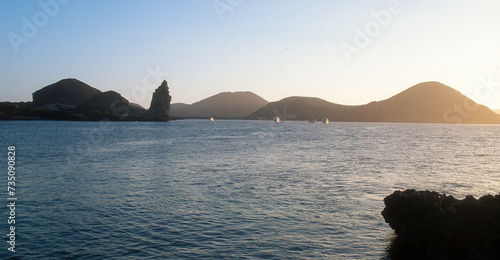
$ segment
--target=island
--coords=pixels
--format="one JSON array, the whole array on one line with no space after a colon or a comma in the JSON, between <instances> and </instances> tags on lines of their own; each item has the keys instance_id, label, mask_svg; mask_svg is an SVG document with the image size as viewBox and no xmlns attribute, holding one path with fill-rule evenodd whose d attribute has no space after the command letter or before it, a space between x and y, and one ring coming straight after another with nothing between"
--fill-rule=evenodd
<instances>
[{"instance_id":1,"label":"island","mask_svg":"<svg viewBox=\"0 0 500 260\"><path fill-rule=\"evenodd\" d=\"M115 91L109 91L103 92L76 79L70 78L61 80L34 92L32 102L4 102L0 103L0 120L57 120L80 121L167 121L171 120L170 109L171 98L167 81L163 81L153 94L150 108L148 110L137 104L132 103Z\"/></svg>"},{"instance_id":2,"label":"island","mask_svg":"<svg viewBox=\"0 0 500 260\"><path fill-rule=\"evenodd\" d=\"M172 103L167 81L163 81L153 94L149 110L131 102L115 91L103 92L76 79L64 79L34 92L32 102L0 102L0 120L44 120L115 121L168 121L174 119L221 119L272 120L279 117L281 121L309 121L323 118L330 122L364 122L458 124L500 124L500 116L489 108L474 101L451 87L435 81L419 83L385 100L375 101L362 105L345 105L332 103L316 97L291 96L272 103L249 91L233 92L222 92L192 104Z\"/></svg>"}]
</instances>

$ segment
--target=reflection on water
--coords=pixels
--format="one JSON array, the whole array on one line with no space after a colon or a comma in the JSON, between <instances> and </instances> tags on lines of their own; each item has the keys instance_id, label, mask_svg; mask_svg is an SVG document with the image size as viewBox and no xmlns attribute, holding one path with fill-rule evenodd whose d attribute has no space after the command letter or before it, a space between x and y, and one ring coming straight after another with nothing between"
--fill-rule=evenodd
<instances>
[{"instance_id":1,"label":"reflection on water","mask_svg":"<svg viewBox=\"0 0 500 260\"><path fill-rule=\"evenodd\" d=\"M214 122L188 120L163 123L119 122L0 122L5 132L1 139L3 147L14 142L19 152L19 223L19 253L30 258L54 257L59 258L194 258L353 259L374 259L387 257L388 239L393 233L380 214L384 206L382 199L396 190L409 188L436 190L459 198L471 193L477 197L489 193L498 193L500 144L500 128L496 126L348 123L312 124L305 122L219 121ZM0 223L1 230L6 230L6 223ZM4 257L6 252L0 250L0 257Z\"/></svg>"}]
</instances>

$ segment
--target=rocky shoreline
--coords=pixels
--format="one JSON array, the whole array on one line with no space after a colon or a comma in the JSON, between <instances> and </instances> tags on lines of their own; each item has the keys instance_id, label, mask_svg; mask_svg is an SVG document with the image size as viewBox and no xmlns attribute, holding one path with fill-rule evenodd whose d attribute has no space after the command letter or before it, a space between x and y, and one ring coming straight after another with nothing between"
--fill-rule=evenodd
<instances>
[{"instance_id":1,"label":"rocky shoreline","mask_svg":"<svg viewBox=\"0 0 500 260\"><path fill-rule=\"evenodd\" d=\"M383 200L386 206L382 213L383 217L395 232L397 236L393 242L395 247L389 250L395 259L397 255L407 259L406 255L410 255L417 259L500 259L500 195L486 195L476 200L473 196L467 196L462 200L433 191L426 191L406 190L404 191L396 191Z\"/></svg>"}]
</instances>

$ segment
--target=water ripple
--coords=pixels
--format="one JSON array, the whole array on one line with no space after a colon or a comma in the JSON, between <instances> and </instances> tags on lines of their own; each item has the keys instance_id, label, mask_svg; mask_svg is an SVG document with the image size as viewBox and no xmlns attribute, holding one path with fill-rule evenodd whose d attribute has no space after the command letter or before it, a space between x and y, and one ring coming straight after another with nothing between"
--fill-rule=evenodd
<instances>
[{"instance_id":1,"label":"water ripple","mask_svg":"<svg viewBox=\"0 0 500 260\"><path fill-rule=\"evenodd\" d=\"M163 259L167 258L236 259L383 259L392 232L380 215L383 205L382 199L396 189L412 188L437 190L460 198L468 194L478 196L499 191L500 144L497 140L500 128L495 126L464 126L409 124L334 123L323 125L298 122L284 122L278 125L271 122L249 121L222 121L211 125L208 121L186 121L161 123L30 122L15 122L18 131L6 131L1 143L15 141L19 151L19 221L17 225L20 256L27 259ZM100 136L99 143L87 138L89 132ZM6 250L0 251L0 258L6 258ZM6 223L1 223L0 228L7 231Z\"/></svg>"}]
</instances>

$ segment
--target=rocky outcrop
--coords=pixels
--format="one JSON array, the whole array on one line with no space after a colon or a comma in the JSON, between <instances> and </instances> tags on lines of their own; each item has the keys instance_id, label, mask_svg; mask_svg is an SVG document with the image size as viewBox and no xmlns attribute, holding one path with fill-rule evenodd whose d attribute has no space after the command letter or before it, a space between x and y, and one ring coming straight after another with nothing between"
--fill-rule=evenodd
<instances>
[{"instance_id":1,"label":"rocky outcrop","mask_svg":"<svg viewBox=\"0 0 500 260\"><path fill-rule=\"evenodd\" d=\"M155 91L153 95L149 111L151 117L159 119L167 121L167 120L171 120L170 110L171 98L168 86L167 81L164 80L161 84Z\"/></svg>"},{"instance_id":2,"label":"rocky outcrop","mask_svg":"<svg viewBox=\"0 0 500 260\"><path fill-rule=\"evenodd\" d=\"M78 106L82 104L89 99L98 94L102 92L76 79L64 79L52 84L47 86L33 93L33 103L35 107L43 106L49 104L60 104L72 106Z\"/></svg>"},{"instance_id":3,"label":"rocky outcrop","mask_svg":"<svg viewBox=\"0 0 500 260\"><path fill-rule=\"evenodd\" d=\"M384 219L394 230L397 235L396 242L400 252L410 252L419 259L500 259L500 195L486 195L477 200L471 195L462 200L436 192L426 191L404 190L406 191L397 191L383 199L386 206L382 213Z\"/></svg>"},{"instance_id":4,"label":"rocky outcrop","mask_svg":"<svg viewBox=\"0 0 500 260\"><path fill-rule=\"evenodd\" d=\"M76 79L65 79L45 87L33 93L34 102L25 103L21 102L14 103L8 102L0 102L0 120L55 120L78 121L163 121L170 120L170 103L171 99L166 81L164 81L154 94L151 104L152 109L152 113L137 104L131 103L125 98L115 91L102 92Z\"/></svg>"},{"instance_id":5,"label":"rocky outcrop","mask_svg":"<svg viewBox=\"0 0 500 260\"><path fill-rule=\"evenodd\" d=\"M148 111L143 108L137 105L130 103L127 99L123 97L118 93L114 91L108 91L96 95L82 104L80 107L83 108L98 108L104 111L108 111L112 113L126 115L143 115Z\"/></svg>"},{"instance_id":6,"label":"rocky outcrop","mask_svg":"<svg viewBox=\"0 0 500 260\"><path fill-rule=\"evenodd\" d=\"M129 105L129 101L123 97L118 93L114 91L107 91L96 95L82 104L81 107L84 108L92 107L99 108L103 110L111 110L109 111L116 110L112 108L119 107L127 106Z\"/></svg>"}]
</instances>

